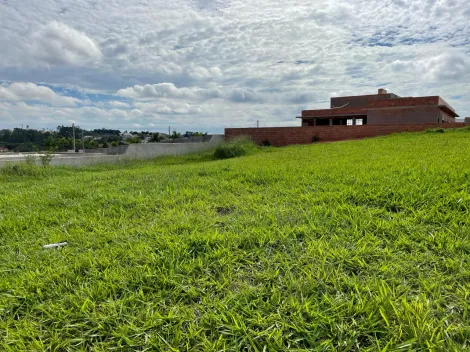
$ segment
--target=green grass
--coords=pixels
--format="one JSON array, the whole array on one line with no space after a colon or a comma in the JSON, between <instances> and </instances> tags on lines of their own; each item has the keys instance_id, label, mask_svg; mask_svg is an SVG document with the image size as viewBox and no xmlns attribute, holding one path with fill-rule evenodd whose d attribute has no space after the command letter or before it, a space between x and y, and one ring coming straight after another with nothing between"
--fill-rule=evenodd
<instances>
[{"instance_id":1,"label":"green grass","mask_svg":"<svg viewBox=\"0 0 470 352\"><path fill-rule=\"evenodd\" d=\"M82 350L226 351L461 351L469 349L470 333L470 134L468 130L396 135L366 140L279 148L263 148L251 156L215 161L209 153L78 169L50 168L38 175L0 173L0 345L4 351ZM67 240L69 245L61 249L41 249L41 245Z\"/></svg>"}]
</instances>

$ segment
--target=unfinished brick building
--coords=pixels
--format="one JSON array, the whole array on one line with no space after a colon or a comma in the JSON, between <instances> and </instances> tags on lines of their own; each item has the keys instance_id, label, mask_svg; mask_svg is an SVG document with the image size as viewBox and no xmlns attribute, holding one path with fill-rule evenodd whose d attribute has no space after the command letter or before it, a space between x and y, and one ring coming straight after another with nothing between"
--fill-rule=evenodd
<instances>
[{"instance_id":1,"label":"unfinished brick building","mask_svg":"<svg viewBox=\"0 0 470 352\"><path fill-rule=\"evenodd\" d=\"M388 92L384 89L379 89L378 94L370 95L338 97L331 98L331 102L330 109L310 110L304 110L301 117L303 126L354 125L380 125L403 124L455 123L458 116L454 109L439 96L415 97L400 97L394 94Z\"/></svg>"},{"instance_id":2,"label":"unfinished brick building","mask_svg":"<svg viewBox=\"0 0 470 352\"><path fill-rule=\"evenodd\" d=\"M249 137L257 144L264 144L268 143L274 146L283 146L291 144L306 144L319 141L335 141L356 139L379 136L403 132L417 132L437 128L461 128L470 124L470 118L466 118L464 122L456 122L457 112L439 96L417 97L400 97L380 88L378 94L370 95L341 97L331 98L331 108L319 110L302 110L302 127L237 128L225 128L225 137L228 139L243 135Z\"/></svg>"}]
</instances>

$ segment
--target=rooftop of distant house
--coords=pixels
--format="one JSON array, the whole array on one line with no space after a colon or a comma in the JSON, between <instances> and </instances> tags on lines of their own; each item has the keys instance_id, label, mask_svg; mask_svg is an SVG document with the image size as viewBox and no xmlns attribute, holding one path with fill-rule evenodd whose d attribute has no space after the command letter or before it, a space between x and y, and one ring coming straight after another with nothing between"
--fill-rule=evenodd
<instances>
[{"instance_id":1,"label":"rooftop of distant house","mask_svg":"<svg viewBox=\"0 0 470 352\"><path fill-rule=\"evenodd\" d=\"M302 115L298 118L302 118L302 126L333 125L378 124L429 123L448 123L455 122L455 118L459 116L453 108L439 96L409 97L401 97L393 93L389 93L384 89L379 89L377 94L335 97L331 97L329 109L306 110L302 111Z\"/></svg>"}]
</instances>

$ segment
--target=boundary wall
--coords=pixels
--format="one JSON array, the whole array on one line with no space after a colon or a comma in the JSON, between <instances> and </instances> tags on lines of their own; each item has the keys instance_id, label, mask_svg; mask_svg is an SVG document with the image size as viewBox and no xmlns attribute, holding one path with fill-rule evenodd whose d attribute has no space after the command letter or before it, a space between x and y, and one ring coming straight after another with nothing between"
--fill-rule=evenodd
<instances>
[{"instance_id":1,"label":"boundary wall","mask_svg":"<svg viewBox=\"0 0 470 352\"><path fill-rule=\"evenodd\" d=\"M224 140L224 135L214 135L210 137L210 142L192 143L149 143L133 144L115 151L123 153L118 155L99 153L59 153L55 154L51 161L51 165L60 165L79 166L103 163L113 163L125 160L149 159L161 156L190 154L211 149ZM0 167L10 163L22 162L27 154L21 154L14 153L5 155L0 158ZM39 158L36 154L36 164L40 164Z\"/></svg>"},{"instance_id":2,"label":"boundary wall","mask_svg":"<svg viewBox=\"0 0 470 352\"><path fill-rule=\"evenodd\" d=\"M156 143L134 144L129 145L126 151L122 157L130 159L144 159L167 155L179 155L188 154L201 151L207 150L213 147L217 143L205 142L200 143Z\"/></svg>"},{"instance_id":3,"label":"boundary wall","mask_svg":"<svg viewBox=\"0 0 470 352\"><path fill-rule=\"evenodd\" d=\"M277 127L255 128L225 128L225 138L229 139L240 136L246 136L251 138L256 144L262 144L267 141L273 146L284 146L294 144L308 144L312 143L315 135L319 142L324 142L348 140L387 135L395 133L406 132L418 132L436 128L461 128L470 125L469 123L435 123L431 124L408 124L345 126L315 126L293 127Z\"/></svg>"}]
</instances>

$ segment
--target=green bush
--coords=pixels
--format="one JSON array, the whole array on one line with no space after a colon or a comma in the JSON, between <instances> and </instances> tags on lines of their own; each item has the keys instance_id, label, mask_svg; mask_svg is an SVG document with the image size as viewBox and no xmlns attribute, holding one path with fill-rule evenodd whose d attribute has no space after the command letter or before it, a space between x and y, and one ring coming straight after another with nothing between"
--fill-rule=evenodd
<instances>
[{"instance_id":1,"label":"green bush","mask_svg":"<svg viewBox=\"0 0 470 352\"><path fill-rule=\"evenodd\" d=\"M312 142L314 143L319 141L321 139L316 135L315 134L312 138Z\"/></svg>"},{"instance_id":2,"label":"green bush","mask_svg":"<svg viewBox=\"0 0 470 352\"><path fill-rule=\"evenodd\" d=\"M270 144L269 140L264 140L262 144L262 145L268 147L266 146L271 146L271 142Z\"/></svg>"},{"instance_id":3,"label":"green bush","mask_svg":"<svg viewBox=\"0 0 470 352\"><path fill-rule=\"evenodd\" d=\"M443 133L446 131L442 128L437 128L435 129L430 129L426 130L426 133Z\"/></svg>"},{"instance_id":4,"label":"green bush","mask_svg":"<svg viewBox=\"0 0 470 352\"><path fill-rule=\"evenodd\" d=\"M29 154L24 157L24 163L28 166L35 166L36 164L36 156L34 155Z\"/></svg>"},{"instance_id":5,"label":"green bush","mask_svg":"<svg viewBox=\"0 0 470 352\"><path fill-rule=\"evenodd\" d=\"M129 142L127 143L133 144L137 144L142 142L142 141L139 137L135 136L127 140Z\"/></svg>"},{"instance_id":6,"label":"green bush","mask_svg":"<svg viewBox=\"0 0 470 352\"><path fill-rule=\"evenodd\" d=\"M218 159L225 159L237 157L250 154L255 151L256 147L252 140L246 137L238 137L223 143L218 146L215 151L214 157Z\"/></svg>"},{"instance_id":7,"label":"green bush","mask_svg":"<svg viewBox=\"0 0 470 352\"><path fill-rule=\"evenodd\" d=\"M53 151L54 150L50 150L40 155L39 158L42 166L44 167L48 167L50 164L54 156Z\"/></svg>"}]
</instances>

